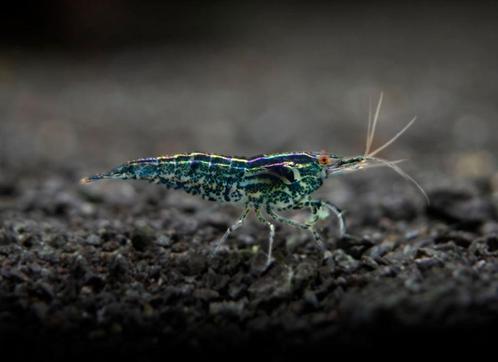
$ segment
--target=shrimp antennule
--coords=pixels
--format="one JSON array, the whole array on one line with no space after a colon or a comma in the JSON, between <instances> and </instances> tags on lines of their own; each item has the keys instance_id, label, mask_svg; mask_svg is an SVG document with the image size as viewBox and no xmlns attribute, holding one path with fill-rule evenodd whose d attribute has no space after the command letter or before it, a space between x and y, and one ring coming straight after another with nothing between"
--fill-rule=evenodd
<instances>
[{"instance_id":1,"label":"shrimp antennule","mask_svg":"<svg viewBox=\"0 0 498 362\"><path fill-rule=\"evenodd\" d=\"M378 122L381 107L383 99L383 93L381 92L374 116L372 117L371 102L369 106L368 127L365 154L364 159L381 163L365 166L368 168L386 166L392 169L401 176L415 185L423 195L428 205L429 204L429 200L428 196L421 186L417 181L398 166L397 163L401 162L404 160L390 161L375 156L393 143L416 121L416 117L414 117L394 136L381 146L372 151L370 151L375 133L376 126Z\"/></svg>"},{"instance_id":2,"label":"shrimp antennule","mask_svg":"<svg viewBox=\"0 0 498 362\"><path fill-rule=\"evenodd\" d=\"M369 118L368 123L367 138L366 143L365 156L369 154L372 145L376 127L379 117L383 99L383 94L381 91L379 99L373 119L372 120L371 103L369 105Z\"/></svg>"},{"instance_id":3,"label":"shrimp antennule","mask_svg":"<svg viewBox=\"0 0 498 362\"><path fill-rule=\"evenodd\" d=\"M372 157L374 156L386 148L397 140L416 120L415 116L410 122L393 137L388 141L381 146L366 155L368 157Z\"/></svg>"},{"instance_id":4,"label":"shrimp antennule","mask_svg":"<svg viewBox=\"0 0 498 362\"><path fill-rule=\"evenodd\" d=\"M373 157L368 157L365 159L379 162L383 165L373 165L369 167L386 166L392 169L401 176L415 185L420 192L421 192L425 199L428 205L430 202L429 198L427 194L418 182L397 165L397 163L401 162L403 160L393 161L389 161L381 158Z\"/></svg>"}]
</instances>

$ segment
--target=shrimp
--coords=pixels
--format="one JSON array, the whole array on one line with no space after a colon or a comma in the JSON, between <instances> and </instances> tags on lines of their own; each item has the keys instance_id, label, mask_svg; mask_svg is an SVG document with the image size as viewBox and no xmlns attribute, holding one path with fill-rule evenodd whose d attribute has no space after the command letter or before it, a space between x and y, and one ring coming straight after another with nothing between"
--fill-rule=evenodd
<instances>
[{"instance_id":1,"label":"shrimp","mask_svg":"<svg viewBox=\"0 0 498 362\"><path fill-rule=\"evenodd\" d=\"M143 180L164 185L171 189L180 189L207 200L224 203L232 203L242 206L243 211L235 223L227 228L223 236L218 240L213 252L217 251L225 242L230 234L242 226L250 212L254 211L258 220L269 227L269 242L267 254L267 266L272 262L272 250L275 231L273 221L284 223L310 232L319 248L326 251L320 236L314 227L319 220L327 218L331 211L338 219L340 238L346 234L346 228L342 211L330 202L312 198L312 193L321 187L326 179L330 176L381 166L389 167L416 186L429 203L427 195L419 184L397 165L403 160L389 161L376 156L395 141L416 121L415 117L392 138L372 152L371 149L378 121L383 98L382 92L374 114L369 112L365 152L361 155L346 157L324 152L293 152L265 154L247 158L195 152L140 159L123 163L110 171L81 179L82 184L104 179L128 179ZM300 223L280 215L278 211L309 208L312 214L306 222Z\"/></svg>"}]
</instances>

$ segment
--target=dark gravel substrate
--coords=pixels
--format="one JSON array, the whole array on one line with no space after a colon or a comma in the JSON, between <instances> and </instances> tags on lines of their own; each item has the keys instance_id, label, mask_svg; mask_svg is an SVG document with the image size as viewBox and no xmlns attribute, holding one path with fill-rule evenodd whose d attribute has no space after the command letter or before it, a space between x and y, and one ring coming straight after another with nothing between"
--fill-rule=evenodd
<instances>
[{"instance_id":1,"label":"dark gravel substrate","mask_svg":"<svg viewBox=\"0 0 498 362\"><path fill-rule=\"evenodd\" d=\"M489 180L479 180L465 189L431 190L431 207L423 207L419 199L398 195L369 202L358 200L351 208L348 220L352 237L336 240L332 224L322 226L332 255L324 260L308 235L285 227L277 227L276 261L267 271L262 268L267 235L265 227L252 220L230 239L228 249L213 257L209 255L214 242L238 213L229 207L218 209L177 192L168 192L157 186L114 182L87 187L77 185L73 176L63 178L51 177L42 180L26 177L20 183L14 178L3 178L0 186L0 336L4 346L21 346L16 352L63 358L89 355L138 356L143 360L156 352L179 351L185 355L208 352L222 354L237 350L247 351L238 358L248 357L248 352L263 353L277 360L334 347L354 350L358 347L377 350L394 342L420 350L449 341L456 348L487 344L496 338L488 328L498 321L498 232L497 213Z\"/></svg>"}]
</instances>

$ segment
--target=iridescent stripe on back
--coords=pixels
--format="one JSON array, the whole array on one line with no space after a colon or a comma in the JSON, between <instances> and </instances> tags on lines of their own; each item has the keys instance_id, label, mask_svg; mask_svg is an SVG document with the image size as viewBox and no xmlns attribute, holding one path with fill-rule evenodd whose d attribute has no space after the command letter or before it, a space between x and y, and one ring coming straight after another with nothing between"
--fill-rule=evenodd
<instances>
[{"instance_id":1,"label":"iridescent stripe on back","mask_svg":"<svg viewBox=\"0 0 498 362\"><path fill-rule=\"evenodd\" d=\"M290 153L282 153L258 155L250 158L240 157L234 157L216 154L202 153L191 153L177 154L169 156L164 156L138 159L134 161L129 162L133 164L147 163L160 164L169 163L173 162L177 164L189 164L202 163L214 166L236 168L250 168L266 166L271 164L285 162L293 162L299 164L316 162L316 157L312 154L304 152L292 152Z\"/></svg>"}]
</instances>

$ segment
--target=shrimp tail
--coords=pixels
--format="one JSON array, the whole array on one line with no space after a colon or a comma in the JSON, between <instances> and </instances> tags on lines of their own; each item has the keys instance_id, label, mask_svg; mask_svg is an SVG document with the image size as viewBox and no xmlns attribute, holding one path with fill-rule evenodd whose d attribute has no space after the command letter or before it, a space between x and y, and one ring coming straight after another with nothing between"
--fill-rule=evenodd
<instances>
[{"instance_id":1,"label":"shrimp tail","mask_svg":"<svg viewBox=\"0 0 498 362\"><path fill-rule=\"evenodd\" d=\"M127 162L114 168L107 172L83 178L80 181L81 184L87 184L96 181L106 179L122 179L120 180L131 179L153 181L158 175L158 169L157 165L158 163L156 159L142 159L140 160Z\"/></svg>"}]
</instances>

